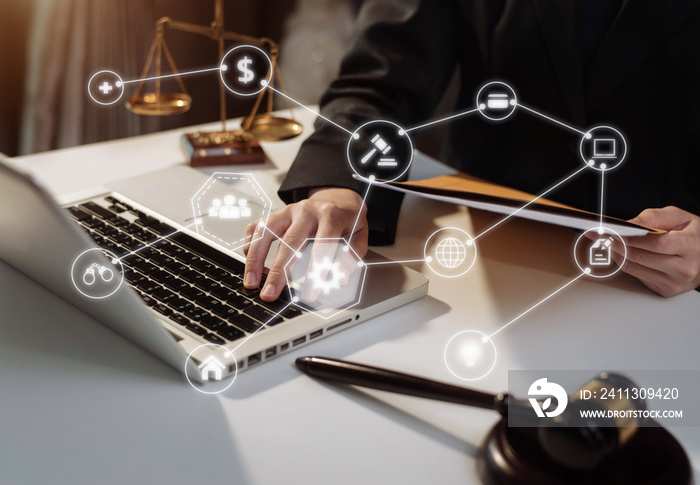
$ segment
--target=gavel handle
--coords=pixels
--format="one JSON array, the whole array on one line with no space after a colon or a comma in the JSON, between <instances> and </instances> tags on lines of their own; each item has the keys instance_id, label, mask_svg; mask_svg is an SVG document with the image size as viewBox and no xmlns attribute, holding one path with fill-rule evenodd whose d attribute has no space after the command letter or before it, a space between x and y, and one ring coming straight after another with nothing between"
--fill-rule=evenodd
<instances>
[{"instance_id":1,"label":"gavel handle","mask_svg":"<svg viewBox=\"0 0 700 485\"><path fill-rule=\"evenodd\" d=\"M296 360L296 366L305 373L312 376L358 386L412 396L465 405L498 411L501 415L506 416L509 398L507 394L492 394L461 387L412 375L352 362L322 357L301 357Z\"/></svg>"}]
</instances>

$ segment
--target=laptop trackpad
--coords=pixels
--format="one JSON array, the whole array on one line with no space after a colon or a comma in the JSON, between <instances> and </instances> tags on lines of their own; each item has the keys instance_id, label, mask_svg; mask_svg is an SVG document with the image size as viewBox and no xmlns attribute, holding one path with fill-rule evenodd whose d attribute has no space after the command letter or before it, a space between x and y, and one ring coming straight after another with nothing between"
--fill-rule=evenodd
<instances>
[{"instance_id":1,"label":"laptop trackpad","mask_svg":"<svg viewBox=\"0 0 700 485\"><path fill-rule=\"evenodd\" d=\"M271 201L262 199L256 187L247 180L221 180L213 185L207 185L211 174L194 169L185 165L178 165L114 183L107 186L110 191L114 191L151 210L196 232L194 210L198 210L198 218L204 221L200 228L200 234L227 249L242 254L243 238L247 224L259 218L271 205Z\"/></svg>"},{"instance_id":2,"label":"laptop trackpad","mask_svg":"<svg viewBox=\"0 0 700 485\"><path fill-rule=\"evenodd\" d=\"M150 209L180 224L186 226L194 222L191 199L210 176L183 165L178 165L114 183L107 186L111 191L117 192Z\"/></svg>"}]
</instances>

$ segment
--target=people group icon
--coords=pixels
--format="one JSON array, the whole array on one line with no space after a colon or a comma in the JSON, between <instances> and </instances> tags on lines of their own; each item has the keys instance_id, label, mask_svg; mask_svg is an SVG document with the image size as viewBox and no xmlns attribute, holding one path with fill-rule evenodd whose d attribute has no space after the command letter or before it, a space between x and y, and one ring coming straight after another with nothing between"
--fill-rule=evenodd
<instances>
[{"instance_id":1,"label":"people group icon","mask_svg":"<svg viewBox=\"0 0 700 485\"><path fill-rule=\"evenodd\" d=\"M252 211L246 199L240 197L237 202L235 195L226 195L223 199L223 205L221 199L217 198L212 201L212 205L209 209L208 213L209 217L221 219L244 219L252 217Z\"/></svg>"}]
</instances>

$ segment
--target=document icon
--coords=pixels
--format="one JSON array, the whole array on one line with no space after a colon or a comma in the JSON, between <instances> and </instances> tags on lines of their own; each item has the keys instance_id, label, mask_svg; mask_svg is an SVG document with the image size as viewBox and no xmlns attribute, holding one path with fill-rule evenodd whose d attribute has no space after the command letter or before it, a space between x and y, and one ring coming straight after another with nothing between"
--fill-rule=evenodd
<instances>
[{"instance_id":1,"label":"document icon","mask_svg":"<svg viewBox=\"0 0 700 485\"><path fill-rule=\"evenodd\" d=\"M613 242L612 236L604 239L599 239L590 247L589 260L589 264L593 266L606 266L611 264L611 254L610 247Z\"/></svg>"}]
</instances>

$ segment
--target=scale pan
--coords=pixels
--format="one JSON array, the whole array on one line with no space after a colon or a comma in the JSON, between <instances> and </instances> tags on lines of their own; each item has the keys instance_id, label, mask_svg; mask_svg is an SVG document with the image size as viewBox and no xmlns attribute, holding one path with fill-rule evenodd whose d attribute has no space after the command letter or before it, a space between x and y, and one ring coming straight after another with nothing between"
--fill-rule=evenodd
<instances>
[{"instance_id":1,"label":"scale pan","mask_svg":"<svg viewBox=\"0 0 700 485\"><path fill-rule=\"evenodd\" d=\"M137 114L146 115L162 116L167 115L180 114L188 111L191 105L192 99L188 94L182 93L168 93L158 95L154 93L145 93L147 94L134 96L128 100L126 104L129 110Z\"/></svg>"},{"instance_id":2,"label":"scale pan","mask_svg":"<svg viewBox=\"0 0 700 485\"><path fill-rule=\"evenodd\" d=\"M301 134L303 130L303 126L296 120L285 118L277 117L267 114L256 115L253 119L248 130L258 141L280 141L293 138ZM242 126L246 126L251 117L246 117L242 122Z\"/></svg>"}]
</instances>

